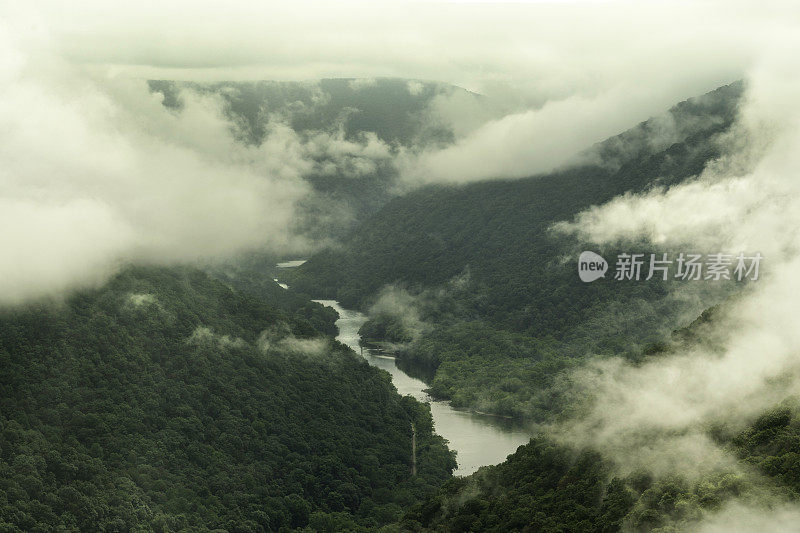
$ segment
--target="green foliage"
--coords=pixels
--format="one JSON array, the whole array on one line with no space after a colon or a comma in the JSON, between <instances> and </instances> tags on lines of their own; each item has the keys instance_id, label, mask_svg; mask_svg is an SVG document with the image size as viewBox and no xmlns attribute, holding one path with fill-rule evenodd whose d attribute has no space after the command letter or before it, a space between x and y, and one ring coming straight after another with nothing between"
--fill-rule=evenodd
<instances>
[{"instance_id":1,"label":"green foliage","mask_svg":"<svg viewBox=\"0 0 800 533\"><path fill-rule=\"evenodd\" d=\"M566 263L589 245L608 259L620 252L649 252L648 243L619 243L600 250L579 240L576 236L553 232L553 224L572 220L578 213L626 193L642 192L656 186L669 187L694 177L718 151L714 136L727 130L733 120L742 87L738 82L674 107L669 117L676 125L675 135L667 142L657 135L660 122L654 119L595 147L600 163L580 166L526 179L475 183L460 187L426 187L390 201L380 212L363 221L341 249L322 251L292 273L295 288L341 301L345 306L368 308L382 287L393 283L420 294L435 293L448 303L447 312L424 313L422 319L433 325L420 341L407 348L402 356L434 367L437 378L432 385L434 392L463 405L502 413L537 417L552 405L547 389L572 362L566 360L591 355L634 354L666 337L686 315L717 302L722 295L708 295L702 304L669 298L669 281L619 282L607 279L588 284L580 282L574 268ZM515 377L530 385L530 390L506 395L501 392L515 385L501 381ZM516 338L512 345L502 340L492 348L498 336L527 336L529 341ZM453 279L462 279L465 286L455 292L451 287Z\"/></svg>"},{"instance_id":2,"label":"green foliage","mask_svg":"<svg viewBox=\"0 0 800 533\"><path fill-rule=\"evenodd\" d=\"M492 467L486 467L469 477L448 482L435 497L414 507L403 519L402 524L406 530L454 532L481 531L505 532L512 531L542 531L609 532L618 530L622 520L631 509L635 501L635 494L621 481L610 476L609 469L596 454L575 452L555 445L542 438L535 438L527 445L521 447L502 464Z\"/></svg>"},{"instance_id":3,"label":"green foliage","mask_svg":"<svg viewBox=\"0 0 800 533\"><path fill-rule=\"evenodd\" d=\"M262 301L292 316L293 321L304 323L316 330L334 337L339 333L335 323L339 317L337 312L331 308L312 301L311 297L295 290L285 290L273 278L278 271L275 266L279 259L271 254L261 253L251 253L224 264L206 267L207 272L213 277L221 281L236 291Z\"/></svg>"},{"instance_id":4,"label":"green foliage","mask_svg":"<svg viewBox=\"0 0 800 533\"><path fill-rule=\"evenodd\" d=\"M433 375L429 389L434 396L447 399L456 407L469 407L482 411L489 411L505 416L519 417L528 416L544 417L545 413L559 410L560 400L558 391L548 387L552 382L552 376L575 364L575 360L560 355L555 349L556 342L532 338L523 334L501 330L485 322L458 322L447 328L438 328L398 354L405 364L429 369Z\"/></svg>"},{"instance_id":5,"label":"green foliage","mask_svg":"<svg viewBox=\"0 0 800 533\"><path fill-rule=\"evenodd\" d=\"M767 508L773 504L798 499L799 493L797 456L800 449L800 420L796 401L767 412L742 432L726 436L718 430L717 441L740 459L740 468L696 473L688 476L677 473L657 479L645 471L619 477L612 465L593 452L576 450L556 444L541 436L533 438L529 444L522 446L502 464L483 468L467 478L457 478L445 484L436 495L416 505L406 513L401 523L403 530L445 532L470 531L616 532L691 531L706 514L720 511L726 503L736 500Z\"/></svg>"},{"instance_id":6,"label":"green foliage","mask_svg":"<svg viewBox=\"0 0 800 533\"><path fill-rule=\"evenodd\" d=\"M413 504L450 476L455 464L442 439L431 432L430 412L412 399L399 397L385 375L335 341L324 338L308 323L237 292L196 270L137 268L124 271L101 289L79 292L60 305L37 305L0 314L0 523L6 531L78 530L83 531L278 531L325 523L363 530L396 520L403 506ZM415 421L420 435L419 476L410 476L411 421Z\"/></svg>"},{"instance_id":7,"label":"green foliage","mask_svg":"<svg viewBox=\"0 0 800 533\"><path fill-rule=\"evenodd\" d=\"M358 333L366 341L374 340L387 341L393 343L407 343L412 341L412 335L404 326L402 322L398 317L383 313L373 317L362 325Z\"/></svg>"},{"instance_id":8,"label":"green foliage","mask_svg":"<svg viewBox=\"0 0 800 533\"><path fill-rule=\"evenodd\" d=\"M750 427L733 438L733 446L738 455L765 475L779 480L800 495L800 418L797 413L797 405L779 407L763 415Z\"/></svg>"}]
</instances>

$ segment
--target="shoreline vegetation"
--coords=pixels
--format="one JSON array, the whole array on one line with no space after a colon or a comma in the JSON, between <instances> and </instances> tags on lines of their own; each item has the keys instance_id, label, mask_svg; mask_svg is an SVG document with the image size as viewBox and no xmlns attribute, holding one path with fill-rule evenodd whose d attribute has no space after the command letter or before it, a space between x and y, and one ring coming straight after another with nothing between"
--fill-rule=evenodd
<instances>
[{"instance_id":1,"label":"shoreline vegetation","mask_svg":"<svg viewBox=\"0 0 800 533\"><path fill-rule=\"evenodd\" d=\"M399 363L403 362L402 356L398 352L399 347L396 343L372 339L362 339L361 346L366 349L370 350L377 355L394 359ZM449 398L437 396L435 391L429 387L422 390L434 400L447 403L455 410L479 415L503 419L523 423L526 419L486 411L482 411L467 407L461 407L451 406ZM413 363L407 364L401 367L404 372L423 381L427 385L431 385L432 377L430 373L422 372L413 372L422 368L415 369L408 366L413 367Z\"/></svg>"},{"instance_id":2,"label":"shoreline vegetation","mask_svg":"<svg viewBox=\"0 0 800 533\"><path fill-rule=\"evenodd\" d=\"M321 251L287 274L291 287L338 301L344 306L373 314L361 330L365 338L401 344L396 356L416 372L423 372L433 396L448 400L455 407L541 422L562 412L569 406L559 381L589 360L618 356L635 361L653 345L668 341L672 332L684 327L704 310L727 299L736 288L687 286L676 292L673 281L583 283L565 262L589 247L578 234L558 230L582 212L621 196L690 183L721 152L717 140L730 132L745 84L736 82L676 105L663 116L651 119L592 147L590 163L527 178L479 182L458 186L428 186L396 198L358 225L340 246ZM638 242L595 249L601 256L612 257L631 248L643 253L651 251L652 243ZM663 123L674 123L675 135L667 140L660 137Z\"/></svg>"},{"instance_id":3,"label":"shoreline vegetation","mask_svg":"<svg viewBox=\"0 0 800 533\"><path fill-rule=\"evenodd\" d=\"M367 531L398 521L407 508L433 494L457 465L443 438L435 434L429 407L399 394L385 376L348 347L324 335L303 317L307 302L293 299L282 309L234 289L203 272L189 268L136 267L126 269L100 288L77 292L60 305L43 304L0 313L0 383L4 383L0 408L0 529L11 532L61 529L78 530L230 531L327 530Z\"/></svg>"}]
</instances>

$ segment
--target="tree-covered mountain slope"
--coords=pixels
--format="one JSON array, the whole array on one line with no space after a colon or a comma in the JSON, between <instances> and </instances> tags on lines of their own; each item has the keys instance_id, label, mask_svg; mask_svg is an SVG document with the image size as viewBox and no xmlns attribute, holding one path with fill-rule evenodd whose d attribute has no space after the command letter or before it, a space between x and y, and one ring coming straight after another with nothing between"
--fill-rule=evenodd
<instances>
[{"instance_id":1,"label":"tree-covered mountain slope","mask_svg":"<svg viewBox=\"0 0 800 533\"><path fill-rule=\"evenodd\" d=\"M306 321L238 292L194 269L128 268L101 288L79 292L59 304L39 304L0 313L0 531L276 531L310 527L322 531L370 529L397 519L402 509L428 494L450 476L455 463L443 440L433 433L429 409L408 397L400 397L387 377L330 337L323 336ZM417 430L417 476L411 476L411 422Z\"/></svg>"},{"instance_id":2,"label":"tree-covered mountain slope","mask_svg":"<svg viewBox=\"0 0 800 533\"><path fill-rule=\"evenodd\" d=\"M644 471L621 476L615 466L593 450L577 450L540 436L520 448L503 463L483 468L471 476L450 481L432 498L415 506L401 521L403 531L456 533L474 531L509 532L518 531L567 532L652 532L697 531L702 520L718 513L725 513L727 504L747 505L768 513L770 509L800 498L800 484L797 474L797 458L800 451L800 419L795 401L765 413L744 430L731 435L717 435L716 440L734 459L735 465L725 469L698 473L677 472L667 477L656 477Z\"/></svg>"},{"instance_id":3,"label":"tree-covered mountain slope","mask_svg":"<svg viewBox=\"0 0 800 533\"><path fill-rule=\"evenodd\" d=\"M553 230L557 222L572 221L576 214L621 195L692 180L720 151L717 139L733 124L744 85L737 82L675 106L664 116L652 119L583 153L580 165L527 179L479 182L462 186L429 186L395 199L360 224L341 247L320 252L294 272L290 283L297 289L365 309L381 299L387 286L409 292L423 327L418 338L400 353L405 360L431 369L433 392L459 405L515 416L541 416L559 403L548 389L554 377L587 354L637 353L643 347L656 342L723 297L724 293L671 300L671 281L615 282L609 277L591 284L582 283L574 270L578 253L588 247L611 259L619 252L650 252L646 242L599 249L573 235ZM404 337L393 327L371 326L364 331L393 331L396 338Z\"/></svg>"},{"instance_id":4,"label":"tree-covered mountain slope","mask_svg":"<svg viewBox=\"0 0 800 533\"><path fill-rule=\"evenodd\" d=\"M552 268L562 252L571 250L573 242L563 243L564 235L553 236L548 229L556 222L570 220L575 214L627 192L638 192L657 185L668 186L696 176L710 159L719 154L713 136L727 130L734 119L742 85L735 83L678 105L669 112L672 134L653 133L666 118L653 119L597 146L594 154L583 159L599 158L596 162L526 179L486 181L462 186L429 186L395 199L363 223L349 236L342 249L321 252L297 269L299 288L313 287L316 295L325 290L325 297L335 297L348 306L365 307L380 288L389 283L431 286L468 272L476 289L485 289L480 298L488 298L482 310L505 320L516 329L563 330L565 316L538 316L545 311L535 297L559 290L565 283L547 284L564 269ZM503 317L505 310L523 308L524 316ZM578 290L583 284L571 282L570 293ZM568 281L578 281L570 270Z\"/></svg>"},{"instance_id":5,"label":"tree-covered mountain slope","mask_svg":"<svg viewBox=\"0 0 800 533\"><path fill-rule=\"evenodd\" d=\"M331 336L335 336L339 333L335 322L339 317L335 310L313 301L311 296L294 290L287 290L276 281L276 276L283 273L284 269L275 266L281 260L280 256L268 253L258 253L254 252L241 255L230 260L206 265L204 269L210 276L220 281L237 292L262 301L292 316L295 320L309 322L314 329Z\"/></svg>"},{"instance_id":6,"label":"tree-covered mountain slope","mask_svg":"<svg viewBox=\"0 0 800 533\"><path fill-rule=\"evenodd\" d=\"M234 81L207 83L149 80L150 89L164 94L164 105L179 109L182 104L180 90L186 88L206 94L219 95L225 101L227 113L243 126L247 141L257 143L264 139L271 120L283 120L295 131L301 133L342 129L346 138L353 139L367 133L373 133L382 141L392 145L411 145L415 143L446 142L452 140L453 133L441 124L429 122L427 114L429 105L434 98L456 92L472 94L461 88L444 83L394 78L336 78L300 82L267 80L250 82Z\"/></svg>"}]
</instances>

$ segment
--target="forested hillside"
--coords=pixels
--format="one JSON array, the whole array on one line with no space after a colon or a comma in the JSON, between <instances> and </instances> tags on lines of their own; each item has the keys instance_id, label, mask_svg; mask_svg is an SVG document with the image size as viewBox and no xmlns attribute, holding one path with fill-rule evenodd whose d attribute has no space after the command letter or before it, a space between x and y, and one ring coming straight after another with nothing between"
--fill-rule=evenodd
<instances>
[{"instance_id":1,"label":"forested hillside","mask_svg":"<svg viewBox=\"0 0 800 533\"><path fill-rule=\"evenodd\" d=\"M591 450L578 450L558 444L544 437L538 437L519 449L502 464L483 468L471 476L450 481L431 499L414 507L402 520L403 529L407 531L432 531L452 533L474 531L508 532L513 531L571 532L662 531L694 531L701 520L714 513L725 512L725 506L731 502L765 508L800 498L800 481L797 476L797 458L800 453L800 421L796 404L780 406L760 417L747 429L734 435L719 434L716 438L737 461L737 471L727 470L705 473L699 477L678 472L668 477L656 477L644 471L626 475L616 474L613 465Z\"/></svg>"},{"instance_id":2,"label":"forested hillside","mask_svg":"<svg viewBox=\"0 0 800 533\"><path fill-rule=\"evenodd\" d=\"M647 283L602 281L584 285L575 274L574 261L584 246L575 236L554 231L554 224L622 194L678 184L695 176L720 152L715 137L728 130L735 117L742 84L735 83L679 104L669 111L595 147L581 158L581 165L522 180L484 182L461 186L424 188L395 199L361 224L342 247L321 252L297 270L291 283L300 290L340 300L346 305L368 309L386 286L399 287L417 298L417 311L429 328L400 353L404 360L435 370L432 392L459 405L515 416L541 416L552 409L556 401L546 389L556 375L586 354L632 354L684 325L683 321L724 297L724 290L701 299L670 300L669 283L653 279ZM609 258L620 252L649 252L645 243L631 243L595 250ZM371 331L387 330L373 325Z\"/></svg>"},{"instance_id":3,"label":"forested hillside","mask_svg":"<svg viewBox=\"0 0 800 533\"><path fill-rule=\"evenodd\" d=\"M718 152L713 136L726 130L733 121L742 86L737 82L670 109L671 120L686 125L685 130L676 126L674 141L665 146L663 134L649 142L654 124L665 119L654 119L595 147L597 162L527 179L483 182L462 186L424 188L395 199L363 223L347 238L344 251L327 251L313 257L296 271L301 288L311 287L350 306L364 307L384 284L399 282L431 287L468 271L479 289L487 289L481 298L489 298L485 309L516 329L561 330L575 322L562 314L533 315L538 292L549 292L544 282L560 273L551 268L563 251L571 251L574 242L565 243L548 232L553 223L568 219L591 205L597 205L626 192L638 192L657 185L668 186L698 174ZM506 317L504 311L527 306L525 316ZM571 292L584 286L574 282ZM548 289L556 291L563 283ZM534 316L543 320L526 320Z\"/></svg>"},{"instance_id":4,"label":"forested hillside","mask_svg":"<svg viewBox=\"0 0 800 533\"><path fill-rule=\"evenodd\" d=\"M230 261L206 265L205 270L213 277L240 293L259 300L292 316L296 320L309 322L313 328L323 333L333 336L339 334L335 323L339 316L333 309L312 301L312 297L295 290L286 290L278 284L273 276L281 270L274 267L280 258L272 254L258 253L250 253L238 257Z\"/></svg>"},{"instance_id":5,"label":"forested hillside","mask_svg":"<svg viewBox=\"0 0 800 533\"><path fill-rule=\"evenodd\" d=\"M310 527L320 531L372 528L397 520L403 508L428 495L449 476L456 463L441 438L433 434L429 409L408 397L400 398L386 376L302 319L238 292L194 269L129 267L101 288L76 293L61 303L34 304L1 312L0 326L0 531L274 531ZM417 476L411 476L411 422L417 426Z\"/></svg>"},{"instance_id":6,"label":"forested hillside","mask_svg":"<svg viewBox=\"0 0 800 533\"><path fill-rule=\"evenodd\" d=\"M800 500L800 403L795 395L786 399L738 428L722 420L706 424L701 432L729 459L712 468L700 461L689 471L677 467L666 474L639 468L630 471L591 447L581 449L558 440L558 424L544 430L500 464L483 468L471 476L451 480L433 497L414 506L401 521L403 530L421 532L518 531L569 532L658 532L697 531L702 520L729 513L731 504L764 511ZM674 332L666 342L649 346L634 357L637 363L644 363L702 346L712 350L717 342L713 328L736 306L735 297L722 305L707 309L688 326ZM591 401L592 391L586 391L586 396L576 402L574 416Z\"/></svg>"}]
</instances>

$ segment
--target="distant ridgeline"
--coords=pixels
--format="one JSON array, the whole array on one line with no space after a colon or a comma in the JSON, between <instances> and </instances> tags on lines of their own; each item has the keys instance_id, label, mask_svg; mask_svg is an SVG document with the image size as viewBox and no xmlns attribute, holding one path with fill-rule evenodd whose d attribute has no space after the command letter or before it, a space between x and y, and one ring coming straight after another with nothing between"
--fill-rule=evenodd
<instances>
[{"instance_id":1,"label":"distant ridgeline","mask_svg":"<svg viewBox=\"0 0 800 533\"><path fill-rule=\"evenodd\" d=\"M248 142L258 143L264 140L271 121L282 120L296 132L331 132L342 128L347 139L356 139L363 134L370 132L386 143L396 145L410 145L415 142L434 142L453 141L452 132L439 125L429 124L424 115L433 98L456 91L473 94L454 86L437 82L409 80L396 78L348 79L341 78L298 82L279 81L231 82L204 83L152 80L148 81L151 91L163 93L165 106L178 109L182 107L181 89L189 89L205 94L219 95L225 103L226 112L243 125Z\"/></svg>"},{"instance_id":2,"label":"distant ridgeline","mask_svg":"<svg viewBox=\"0 0 800 533\"><path fill-rule=\"evenodd\" d=\"M449 84L391 78L371 79L329 79L301 82L262 81L201 83L160 80L148 81L151 91L163 94L163 105L179 111L184 107L186 96L182 91L189 90L204 95L214 95L222 101L224 113L231 122L231 129L240 142L257 146L273 135L277 137L278 146L285 146L287 134L308 149L302 154L304 161L314 163L302 176L316 194L299 205L298 229L314 237L339 238L352 227L341 214L346 213L357 220L376 211L389 200L397 174L392 155L401 147L441 145L451 143L454 137L450 127L431 117L430 106L437 97L459 93L468 99L482 101L480 96ZM342 141L354 142L356 146L381 145L377 150L373 148L362 154L341 149ZM384 156L376 155L382 149L387 150ZM332 219L338 224L331 227Z\"/></svg>"},{"instance_id":3,"label":"distant ridgeline","mask_svg":"<svg viewBox=\"0 0 800 533\"><path fill-rule=\"evenodd\" d=\"M399 397L386 374L370 366L348 348L317 331L302 309L285 302L283 311L242 294L196 270L177 268L129 268L98 289L81 291L62 302L0 312L0 531L270 531L310 527L318 531L361 530L396 521L404 508L429 495L450 476L455 463L443 440L432 433L429 409L408 397ZM417 476L411 477L411 422L417 431Z\"/></svg>"},{"instance_id":4,"label":"distant ridgeline","mask_svg":"<svg viewBox=\"0 0 800 533\"><path fill-rule=\"evenodd\" d=\"M584 164L525 179L481 182L460 186L430 186L393 199L378 212L362 221L340 249L322 251L292 273L291 285L301 291L339 300L346 306L368 309L388 284L404 288L417 298L417 310L428 328L400 354L406 364L423 365L436 372L431 383L433 394L452 400L454 404L515 416L543 417L561 407L558 392L550 390L554 377L587 354L636 354L725 297L727 288L714 287L709 293L679 302L671 299L668 282L580 282L574 261L585 246L611 258L621 251L655 252L647 242L629 244L633 249L598 248L573 236L552 231L553 223L572 220L581 211L627 193L641 192L656 186L669 187L699 175L708 161L719 155L717 136L731 128L744 85L739 81L674 106L666 115L647 121L596 146L583 157ZM406 337L393 323L383 327L373 324L364 331L391 331L395 340Z\"/></svg>"}]
</instances>

